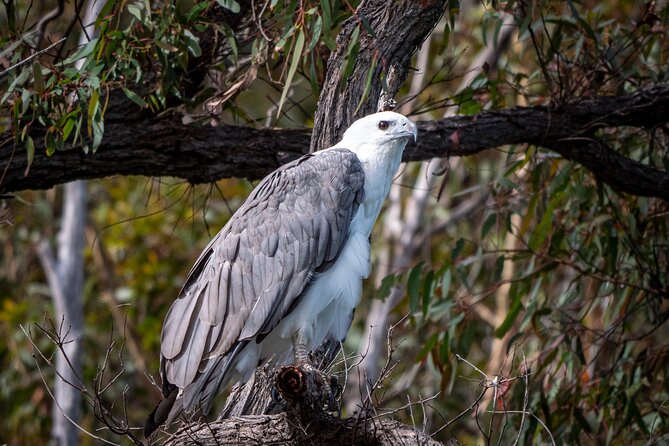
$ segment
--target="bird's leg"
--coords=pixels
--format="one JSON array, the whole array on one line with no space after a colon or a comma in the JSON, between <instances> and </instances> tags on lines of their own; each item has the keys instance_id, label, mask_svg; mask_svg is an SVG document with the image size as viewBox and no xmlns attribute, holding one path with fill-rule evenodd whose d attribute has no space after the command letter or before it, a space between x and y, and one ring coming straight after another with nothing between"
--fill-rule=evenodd
<instances>
[{"instance_id":1,"label":"bird's leg","mask_svg":"<svg viewBox=\"0 0 669 446\"><path fill-rule=\"evenodd\" d=\"M307 349L306 344L301 338L297 332L291 336L291 340L293 349L294 359L296 365L301 365L305 364L312 365L309 357Z\"/></svg>"},{"instance_id":2,"label":"bird's leg","mask_svg":"<svg viewBox=\"0 0 669 446\"><path fill-rule=\"evenodd\" d=\"M298 408L309 408L321 411L325 410L330 411L337 410L336 400L337 396L333 390L339 389L336 377L331 376L318 369L313 365L304 342L302 342L298 334L294 334L291 338L294 357L294 365L281 368L278 373L276 379L278 394L291 405Z\"/></svg>"}]
</instances>

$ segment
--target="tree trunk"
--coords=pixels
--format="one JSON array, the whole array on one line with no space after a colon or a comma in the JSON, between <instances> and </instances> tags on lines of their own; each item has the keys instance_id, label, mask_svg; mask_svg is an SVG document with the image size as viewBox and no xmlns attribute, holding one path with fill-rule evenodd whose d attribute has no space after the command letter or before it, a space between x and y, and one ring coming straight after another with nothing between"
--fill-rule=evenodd
<instances>
[{"instance_id":1,"label":"tree trunk","mask_svg":"<svg viewBox=\"0 0 669 446\"><path fill-rule=\"evenodd\" d=\"M54 386L54 402L52 412L52 438L55 444L71 446L78 444L78 430L74 423L78 422L81 411L81 395L79 389L74 386L80 386L83 327L83 311L82 298L84 266L83 262L84 232L86 209L86 184L82 181L65 184L63 199L63 212L60 231L58 237L58 259L55 258L47 241L40 242L38 253L47 277L55 307L55 324L62 342L62 350L56 353L56 376Z\"/></svg>"},{"instance_id":2,"label":"tree trunk","mask_svg":"<svg viewBox=\"0 0 669 446\"><path fill-rule=\"evenodd\" d=\"M74 446L79 443L77 424L81 415L82 396L78 387L82 376L82 352L84 329L83 304L84 266L83 254L85 239L85 227L87 207L87 187L85 182L80 180L65 184L63 194L63 209L60 232L58 238L58 260L54 258L48 243L45 239L38 248L38 253L43 264L52 293L56 313L54 322L59 325L59 334L63 342L61 351L56 353L56 376L54 386L54 404L52 410L52 440L56 445ZM88 35L95 35L93 24L104 4L102 1L91 0L86 2L82 18L82 22L86 32L82 31L79 37L79 47L88 44ZM75 64L80 69L83 59Z\"/></svg>"},{"instance_id":3,"label":"tree trunk","mask_svg":"<svg viewBox=\"0 0 669 446\"><path fill-rule=\"evenodd\" d=\"M329 56L326 77L322 88L314 121L314 130L311 140L311 151L327 148L335 144L352 122L381 108L379 100L382 96L384 100L393 99L396 92L405 81L412 56L417 51L444 14L448 1L440 0L431 2L408 0L389 2L385 0L368 0L361 3L354 16L345 22L337 38L337 50ZM360 48L350 75L344 77L354 33L359 33ZM368 71L372 69L371 83L367 85ZM385 80L388 90L382 91Z\"/></svg>"}]
</instances>

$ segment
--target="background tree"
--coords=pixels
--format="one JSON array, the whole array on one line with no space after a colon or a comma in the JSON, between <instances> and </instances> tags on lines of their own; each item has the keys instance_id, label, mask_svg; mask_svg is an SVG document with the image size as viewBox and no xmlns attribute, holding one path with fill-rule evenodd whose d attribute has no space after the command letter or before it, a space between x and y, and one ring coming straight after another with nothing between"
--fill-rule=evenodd
<instances>
[{"instance_id":1,"label":"background tree","mask_svg":"<svg viewBox=\"0 0 669 446\"><path fill-rule=\"evenodd\" d=\"M112 384L102 398L132 394L126 413L131 425L139 425L156 400L155 390L142 374L157 371L158 334L163 316L196 255L248 193L251 181L305 152L332 144L351 121L397 99L399 108L419 121L420 143L407 148L405 160L436 160L406 165L374 241L379 276L365 288L365 298L344 350L350 354L367 343L386 346L386 329L368 330L370 319L394 328L392 368L382 368L387 352L364 347L365 367L350 369L347 416L371 400L375 407L402 408L392 415L444 441L515 444L610 444L667 441L667 304L669 272L667 142L667 10L665 2L568 2L564 3L411 1L241 2L219 0L195 2L106 1L95 22L100 36L77 48L84 3L4 1L0 41L2 209L4 251L0 271L1 369L0 440L10 443L40 442L48 435L50 401L41 380L53 381L53 370L38 368L23 328L49 314L48 291L34 255L36 242L54 233L60 189L35 192L74 179L112 177L92 182L86 240L84 363L82 383ZM33 326L33 341L48 360L56 347ZM81 426L95 431L95 410L85 408ZM126 371L118 380L98 372L101 365ZM376 383L374 368L385 371L380 388ZM127 174L171 178L147 180ZM105 431L95 434L108 439L117 437Z\"/></svg>"}]
</instances>

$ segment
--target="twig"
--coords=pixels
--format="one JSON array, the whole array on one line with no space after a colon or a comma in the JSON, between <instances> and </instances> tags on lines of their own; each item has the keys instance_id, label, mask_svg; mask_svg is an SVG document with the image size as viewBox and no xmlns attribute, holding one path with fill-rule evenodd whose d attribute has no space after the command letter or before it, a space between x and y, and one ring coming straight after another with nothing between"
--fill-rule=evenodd
<instances>
[{"instance_id":1,"label":"twig","mask_svg":"<svg viewBox=\"0 0 669 446\"><path fill-rule=\"evenodd\" d=\"M464 362L481 374L483 376L487 379L486 380L490 381L490 380L487 375L483 372L477 367L466 359L456 353L456 355L455 355L458 360Z\"/></svg>"},{"instance_id":2,"label":"twig","mask_svg":"<svg viewBox=\"0 0 669 446\"><path fill-rule=\"evenodd\" d=\"M556 445L553 435L543 421L533 413L525 410L521 411L510 410L505 412L510 413L516 413L514 414L521 413L534 417L537 422L545 429L549 437L550 437L551 443L553 446L557 446Z\"/></svg>"},{"instance_id":3,"label":"twig","mask_svg":"<svg viewBox=\"0 0 669 446\"><path fill-rule=\"evenodd\" d=\"M43 374L42 369L36 357L36 353L51 367L53 367L52 362L44 356L43 352L37 347L29 331L27 330L20 324L19 326L28 340L32 347L33 351L32 355L40 377L50 397L61 411L64 417L78 429L84 433L95 439L111 445L120 446L122 445L110 441L96 435L82 427L70 417L66 413L62 408L50 388ZM66 382L62 377L58 371L56 372L59 378ZM39 328L46 333L43 328ZM82 393L86 393L84 390Z\"/></svg>"},{"instance_id":4,"label":"twig","mask_svg":"<svg viewBox=\"0 0 669 446\"><path fill-rule=\"evenodd\" d=\"M64 41L68 37L64 37L59 40L45 48L39 51L38 51L24 59L20 61L6 69L0 72L0 78L9 72L27 63L33 59L47 52L51 49Z\"/></svg>"},{"instance_id":5,"label":"twig","mask_svg":"<svg viewBox=\"0 0 669 446\"><path fill-rule=\"evenodd\" d=\"M488 389L486 386L483 390L479 395L473 403L466 409L445 424L430 435L432 437L433 437L443 430L451 425L456 421L461 418L466 414L476 407L482 399L486 393Z\"/></svg>"},{"instance_id":6,"label":"twig","mask_svg":"<svg viewBox=\"0 0 669 446\"><path fill-rule=\"evenodd\" d=\"M425 403L435 400L439 396L441 392L438 392L432 396L424 398L418 398L420 399L412 403L410 399L408 403L394 409L389 409L378 414L375 418L380 418L392 415L406 409L419 404L423 405ZM408 394L406 398L409 398Z\"/></svg>"},{"instance_id":7,"label":"twig","mask_svg":"<svg viewBox=\"0 0 669 446\"><path fill-rule=\"evenodd\" d=\"M656 423L658 419L661 415L660 413L663 407L669 402L669 398L667 398L661 403L656 412L655 416L651 425L651 431L649 437L648 443L649 445L653 443L655 432L656 427Z\"/></svg>"},{"instance_id":8,"label":"twig","mask_svg":"<svg viewBox=\"0 0 669 446\"><path fill-rule=\"evenodd\" d=\"M522 432L524 425L529 399L529 370L525 354L523 353L523 373L521 376L523 379L525 386L524 393L524 397L522 411L522 415L520 425L518 429L518 433L514 442L512 446L518 445Z\"/></svg>"}]
</instances>

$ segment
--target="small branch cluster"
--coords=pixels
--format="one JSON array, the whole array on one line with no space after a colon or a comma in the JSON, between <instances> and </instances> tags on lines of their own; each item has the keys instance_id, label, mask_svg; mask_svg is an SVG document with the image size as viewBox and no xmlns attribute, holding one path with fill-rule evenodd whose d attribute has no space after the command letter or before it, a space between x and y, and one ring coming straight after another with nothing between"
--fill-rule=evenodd
<instances>
[{"instance_id":1,"label":"small branch cluster","mask_svg":"<svg viewBox=\"0 0 669 446\"><path fill-rule=\"evenodd\" d=\"M40 364L44 364L55 371L57 379L81 393L86 404L91 408L95 418L99 421L114 435L128 438L134 445L145 445L133 432L134 428L129 425L127 409L127 396L130 388L126 385L120 395L112 395L111 402L108 402L108 396L125 372L123 360L125 337L121 338L120 345L114 338L113 329L110 335L110 341L102 363L98 369L91 385L87 385L79 374L77 374L65 351L64 346L73 341L69 336L69 330L64 317L57 326L50 318L46 318L42 324L35 324L35 328L53 344L59 353L63 355L71 371L75 372L76 382L69 381L57 371L52 356L40 349L36 337L30 328L21 327L23 331L33 348L33 356L44 385L52 399L55 399ZM107 444L117 444L85 429L72 419L68 420L77 427L80 431L94 439ZM119 371L110 372L110 364L114 354L119 364Z\"/></svg>"}]
</instances>

